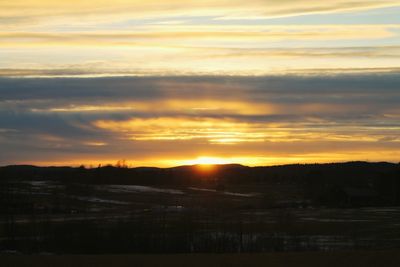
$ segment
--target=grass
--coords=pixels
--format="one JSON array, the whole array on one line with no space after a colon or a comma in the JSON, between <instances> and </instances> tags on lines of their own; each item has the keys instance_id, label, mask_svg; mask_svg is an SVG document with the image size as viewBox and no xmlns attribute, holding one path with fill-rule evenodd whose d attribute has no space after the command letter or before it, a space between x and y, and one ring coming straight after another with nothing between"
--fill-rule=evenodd
<instances>
[{"instance_id":1,"label":"grass","mask_svg":"<svg viewBox=\"0 0 400 267\"><path fill-rule=\"evenodd\" d=\"M288 253L242 254L203 254L143 255L79 255L45 256L37 255L33 256L21 255L4 255L0 256L0 267L51 267L55 266L60 267L101 267L105 266L130 267L140 267L144 266L155 267L182 267L186 266L195 267L232 267L241 266L250 267L255 266L278 267L312 267L316 266L331 267L376 267L374 266L396 267L400 266L400 251L394 250L390 251L360 251L338 252L322 252Z\"/></svg>"}]
</instances>

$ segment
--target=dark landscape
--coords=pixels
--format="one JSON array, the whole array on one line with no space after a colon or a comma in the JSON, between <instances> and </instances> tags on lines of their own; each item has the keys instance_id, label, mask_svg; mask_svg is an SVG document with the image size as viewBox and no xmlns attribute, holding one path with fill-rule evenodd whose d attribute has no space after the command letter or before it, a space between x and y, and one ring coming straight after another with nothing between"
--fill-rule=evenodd
<instances>
[{"instance_id":1,"label":"dark landscape","mask_svg":"<svg viewBox=\"0 0 400 267\"><path fill-rule=\"evenodd\" d=\"M232 254L154 254L106 255L63 255L59 256L39 255L29 256L25 255L15 256L0 256L2 266L8 267L21 266L38 266L49 267L58 266L62 267L113 266L119 266L123 267L134 266L148 266L152 267L173 266L183 267L188 266L198 267L202 266L219 267L229 266L230 267L247 266L251 267L262 266L285 267L298 267L321 266L332 267L341 266L345 267L349 266L354 267L374 267L378 266L393 267L397 267L400 260L400 255L398 250L391 250L389 251L356 251L322 252L282 253Z\"/></svg>"},{"instance_id":2,"label":"dark landscape","mask_svg":"<svg viewBox=\"0 0 400 267\"><path fill-rule=\"evenodd\" d=\"M129 168L123 165L92 168L13 166L0 167L0 215L0 250L2 254L12 255L29 254L57 255L61 254L116 254L237 253L294 252L360 250L392 250L400 248L400 165L389 163L350 162L330 164L290 165L267 167L248 167L240 165L184 166L173 168Z\"/></svg>"}]
</instances>

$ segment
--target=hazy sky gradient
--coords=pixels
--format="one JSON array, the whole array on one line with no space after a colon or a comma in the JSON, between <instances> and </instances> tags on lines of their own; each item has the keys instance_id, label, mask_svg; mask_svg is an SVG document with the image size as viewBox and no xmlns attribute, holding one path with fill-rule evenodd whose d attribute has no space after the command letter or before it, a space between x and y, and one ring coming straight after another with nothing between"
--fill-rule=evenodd
<instances>
[{"instance_id":1,"label":"hazy sky gradient","mask_svg":"<svg viewBox=\"0 0 400 267\"><path fill-rule=\"evenodd\" d=\"M188 163L199 157L215 157L224 162L236 162L251 165L358 160L374 160L400 161L400 1L344 0L322 1L301 0L293 1L257 0L241 1L231 0L197 1L187 0L139 1L117 0L77 1L17 0L0 2L0 164L81 164L113 163L122 158L135 165L171 166Z\"/></svg>"}]
</instances>

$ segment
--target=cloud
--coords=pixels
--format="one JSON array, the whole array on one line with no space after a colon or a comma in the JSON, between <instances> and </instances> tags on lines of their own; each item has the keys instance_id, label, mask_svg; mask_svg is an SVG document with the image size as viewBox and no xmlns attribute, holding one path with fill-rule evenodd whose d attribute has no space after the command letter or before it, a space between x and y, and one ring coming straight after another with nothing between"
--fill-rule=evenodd
<instances>
[{"instance_id":1,"label":"cloud","mask_svg":"<svg viewBox=\"0 0 400 267\"><path fill-rule=\"evenodd\" d=\"M308 74L318 72L361 72L396 71L399 66L399 60L400 50L398 46L345 47L285 48L232 48L228 47L196 48L159 48L150 46L146 47L114 48L72 47L5 49L3 60L0 64L0 76L7 77L63 77L80 76L84 77L117 76L153 76L162 75L166 76L199 75L226 75L247 76L252 75L259 76L271 74L298 73ZM63 54L59 53L62 48Z\"/></svg>"},{"instance_id":2,"label":"cloud","mask_svg":"<svg viewBox=\"0 0 400 267\"><path fill-rule=\"evenodd\" d=\"M400 73L385 73L318 75L305 76L295 75L248 77L214 76L158 77L70 78L45 79L0 78L0 144L4 153L0 158L1 164L12 163L50 163L54 164L112 162L122 158L135 161L137 165L146 164L154 165L171 164L174 159L188 159L207 155L241 159L242 163L251 164L255 162L284 163L285 157L293 161L308 162L323 159L327 161L357 159L396 160L400 146L400 124L399 93Z\"/></svg>"},{"instance_id":3,"label":"cloud","mask_svg":"<svg viewBox=\"0 0 400 267\"><path fill-rule=\"evenodd\" d=\"M370 0L355 0L350 2L345 0L336 0L320 2L309 0L286 1L264 0L252 0L244 2L237 0L218 0L214 1L206 0L201 1L189 0L154 0L150 1L124 0L116 0L111 3L104 0L95 0L82 1L78 0L62 1L36 0L16 0L11 3L7 2L0 2L1 15L4 17L20 17L21 13L25 16L30 17L51 20L56 20L56 18L66 18L70 21L86 20L87 21L95 20L99 21L104 20L117 20L123 18L138 18L160 16L167 17L176 15L209 16L219 16L223 17L236 16L244 17L261 16L273 17L282 16L291 16L303 14L332 12L376 8L399 5L399 1L395 0L376 1Z\"/></svg>"},{"instance_id":4,"label":"cloud","mask_svg":"<svg viewBox=\"0 0 400 267\"><path fill-rule=\"evenodd\" d=\"M226 27L228 28L211 26L198 29L194 26L190 27L183 27L181 31L177 26L175 30L159 31L160 29L145 28L141 31L131 32L99 32L65 33L13 32L0 32L0 36L1 46L6 47L55 46L75 45L80 46L84 45L91 46L167 46L193 47L212 46L219 42L238 42L245 43L247 42L258 43L265 41L298 40L332 40L381 39L396 36L392 30L400 28L398 25L352 25L345 28L332 25L318 26L266 26L258 27L254 26L250 26Z\"/></svg>"},{"instance_id":5,"label":"cloud","mask_svg":"<svg viewBox=\"0 0 400 267\"><path fill-rule=\"evenodd\" d=\"M399 25L390 18L386 24L370 24L376 21L367 15L363 20L351 21L349 14L343 12L400 5L400 1L340 0L318 2L309 0L291 1L260 0L240 1L236 0L198 1L191 0L141 1L115 0L112 4L108 1L58 1L18 0L11 3L0 2L0 57L0 71L4 77L7 71L12 76L40 76L41 72L54 76L63 76L151 75L215 74L220 75L264 75L272 73L284 73L301 69L311 69L398 68ZM302 25L302 17L297 17L296 24L280 19L281 25L271 25L271 21L263 20L249 23L244 20L227 22L220 20L240 16L249 19L282 16L297 16L304 13L339 12L346 18L346 25L314 24ZM376 12L379 18L385 18L386 12L381 10Z\"/></svg>"}]
</instances>

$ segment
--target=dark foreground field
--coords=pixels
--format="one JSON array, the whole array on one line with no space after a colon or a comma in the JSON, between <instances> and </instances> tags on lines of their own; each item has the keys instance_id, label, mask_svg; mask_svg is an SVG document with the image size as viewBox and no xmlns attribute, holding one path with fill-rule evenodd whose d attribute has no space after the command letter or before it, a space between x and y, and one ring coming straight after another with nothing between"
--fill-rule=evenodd
<instances>
[{"instance_id":1,"label":"dark foreground field","mask_svg":"<svg viewBox=\"0 0 400 267\"><path fill-rule=\"evenodd\" d=\"M199 266L204 267L247 266L289 267L294 266L299 267L304 266L311 267L315 266L334 267L344 267L348 266L355 267L365 267L380 266L389 267L400 266L400 251L387 251L323 252L291 253L257 254L213 254L149 255L131 255L77 256L0 256L0 266L5 267L21 267L25 266L34 267L38 266L43 267L79 267L132 266L171 266L176 267L185 266L195 267Z\"/></svg>"},{"instance_id":2,"label":"dark foreground field","mask_svg":"<svg viewBox=\"0 0 400 267\"><path fill-rule=\"evenodd\" d=\"M344 164L302 165L253 168L237 165L222 165L206 171L197 166L185 166L171 169L106 167L92 168L44 168L29 166L13 166L0 168L0 254L30 255L34 254L59 255L165 254L212 253L273 253L325 251L387 251L400 249L400 164L378 163L342 163Z\"/></svg>"}]
</instances>

